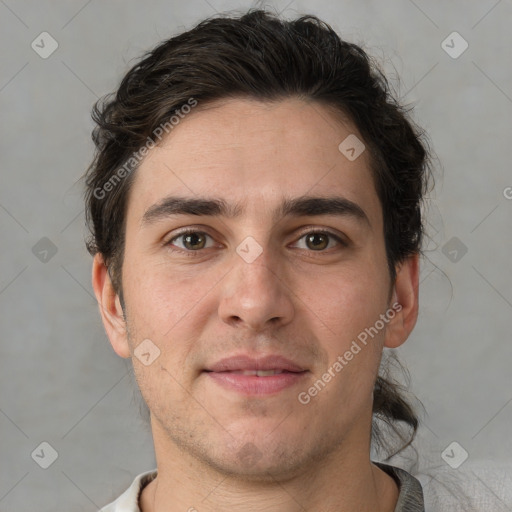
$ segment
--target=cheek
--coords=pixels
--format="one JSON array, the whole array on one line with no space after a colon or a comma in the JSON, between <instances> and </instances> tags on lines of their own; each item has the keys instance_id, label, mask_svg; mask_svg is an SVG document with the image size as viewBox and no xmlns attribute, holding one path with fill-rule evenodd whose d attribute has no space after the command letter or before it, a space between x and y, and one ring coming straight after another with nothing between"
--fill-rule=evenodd
<instances>
[{"instance_id":1,"label":"cheek","mask_svg":"<svg viewBox=\"0 0 512 512\"><path fill-rule=\"evenodd\" d=\"M124 275L125 283L125 298L131 305L136 317L139 328L145 325L149 329L162 335L169 331L177 321L193 309L200 299L201 289L200 283L193 279L178 272L171 272L168 266L163 262L153 261L149 264L134 259L124 267L128 269Z\"/></svg>"},{"instance_id":2,"label":"cheek","mask_svg":"<svg viewBox=\"0 0 512 512\"><path fill-rule=\"evenodd\" d=\"M204 325L202 319L207 317L208 313L204 308L208 301L208 292L219 278L210 281L205 274L200 278L171 271L162 264L139 266L132 263L126 273L125 292L130 342L133 351L143 339L150 339L160 350L159 358L155 362L176 373L183 370L189 354L194 348L194 342L199 339ZM164 375L155 376L152 367L141 367L140 372L166 380Z\"/></svg>"},{"instance_id":3,"label":"cheek","mask_svg":"<svg viewBox=\"0 0 512 512\"><path fill-rule=\"evenodd\" d=\"M326 327L330 337L337 336L339 340L349 341L355 337L363 330L373 324L386 309L387 305L388 283L382 271L367 265L354 264L346 267L336 272L314 277L303 278L302 295L300 296L304 304L312 314L316 315L320 323Z\"/></svg>"},{"instance_id":4,"label":"cheek","mask_svg":"<svg viewBox=\"0 0 512 512\"><path fill-rule=\"evenodd\" d=\"M388 280L381 267L354 264L330 276L326 276L314 287L309 288L307 304L312 308L315 303L314 314L309 313L310 321L317 324L316 331L318 342L322 344L328 355L328 366L324 369L336 377L324 374L316 377L332 382L329 385L332 395L324 395L324 400L332 400L349 408L353 406L354 396L365 397L370 401L375 377L377 373L384 339L385 330L375 331L371 329L387 309Z\"/></svg>"}]
</instances>

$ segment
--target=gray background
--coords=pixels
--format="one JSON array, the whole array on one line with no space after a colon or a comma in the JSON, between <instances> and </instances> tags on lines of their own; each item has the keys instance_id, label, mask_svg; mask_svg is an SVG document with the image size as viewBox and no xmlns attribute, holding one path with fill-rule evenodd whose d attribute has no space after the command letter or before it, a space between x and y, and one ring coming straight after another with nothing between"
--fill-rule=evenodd
<instances>
[{"instance_id":1,"label":"gray background","mask_svg":"<svg viewBox=\"0 0 512 512\"><path fill-rule=\"evenodd\" d=\"M221 10L250 8L251 2L210 0L136 2L107 0L40 1L0 0L0 130L1 185L0 192L1 251L0 278L1 363L0 382L0 511L93 511L117 497L137 474L155 467L151 435L139 412L138 399L129 364L115 355L104 333L90 283L91 259L85 249L81 177L92 156L90 108L96 99L114 88L135 58L161 40ZM422 465L449 469L440 453L455 440L469 453L469 461L511 462L512 389L510 319L512 315L511 227L512 191L511 159L512 75L510 60L512 8L511 1L314 1L289 0L266 3L290 18L307 12L321 16L347 39L363 45L391 75L402 79L396 87L402 101L416 106L414 118L427 129L438 157L437 186L429 205L429 238L422 266L419 323L409 340L398 352L412 374L411 388L427 409L417 442ZM455 30L470 44L467 50L456 59L447 54L440 43ZM59 453L56 461L44 471L30 455L45 440ZM53 54L44 60L30 46L46 30L60 45ZM493 482L481 483L491 490Z\"/></svg>"}]
</instances>

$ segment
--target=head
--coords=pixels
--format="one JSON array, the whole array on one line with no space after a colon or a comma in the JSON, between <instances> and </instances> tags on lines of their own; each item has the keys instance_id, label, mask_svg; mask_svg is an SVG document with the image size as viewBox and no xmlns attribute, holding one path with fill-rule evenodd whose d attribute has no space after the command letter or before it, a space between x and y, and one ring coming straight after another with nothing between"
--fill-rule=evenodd
<instances>
[{"instance_id":1,"label":"head","mask_svg":"<svg viewBox=\"0 0 512 512\"><path fill-rule=\"evenodd\" d=\"M342 438L357 438L356 427L374 420L381 418L393 425L403 422L415 431L419 420L392 380L378 375L383 348L396 348L406 340L417 319L418 263L423 233L421 205L427 186L429 159L423 136L391 94L385 76L360 46L344 41L326 24L311 15L287 22L259 10L240 17L207 19L189 31L161 43L127 73L115 94L98 103L94 109L96 156L86 175L86 214L92 234L87 247L94 256L93 283L109 339L119 356L132 357L137 381L151 413L153 430L165 434L184 450L228 472L239 467L241 452L255 450L262 468L285 472L307 460L315 460L338 447ZM279 353L303 368L302 380L283 391L260 396L242 395L211 380L211 368L223 358L237 353L256 355ZM154 361L146 365L137 356L137 348L142 346Z\"/></svg>"}]
</instances>

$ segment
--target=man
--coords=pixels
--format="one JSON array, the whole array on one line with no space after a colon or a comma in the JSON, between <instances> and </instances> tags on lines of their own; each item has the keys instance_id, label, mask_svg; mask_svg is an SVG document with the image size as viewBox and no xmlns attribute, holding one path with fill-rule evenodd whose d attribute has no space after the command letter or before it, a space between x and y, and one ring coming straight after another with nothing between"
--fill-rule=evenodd
<instances>
[{"instance_id":1,"label":"man","mask_svg":"<svg viewBox=\"0 0 512 512\"><path fill-rule=\"evenodd\" d=\"M378 374L384 347L396 348L406 341L417 320L419 259L422 236L421 202L427 186L429 159L419 133L388 93L386 80L360 47L341 40L327 25L311 15L288 23L257 9L241 17L207 19L189 31L161 43L128 72L115 95L94 109L96 156L87 174L87 214L92 233L88 246L94 256L93 285L106 331L116 354L132 359L135 376L150 413L158 469L140 474L125 493L103 511L357 511L424 511L421 484L404 470L370 460L371 440L385 447L389 441L377 428L381 419L399 433L401 424L410 427L409 445L419 423L414 412L393 384Z\"/></svg>"}]
</instances>

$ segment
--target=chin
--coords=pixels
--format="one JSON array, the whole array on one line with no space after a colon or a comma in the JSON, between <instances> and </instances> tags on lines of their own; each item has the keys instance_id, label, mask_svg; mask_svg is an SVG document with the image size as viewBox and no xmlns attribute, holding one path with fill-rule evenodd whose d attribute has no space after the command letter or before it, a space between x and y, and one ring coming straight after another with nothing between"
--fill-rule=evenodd
<instances>
[{"instance_id":1,"label":"chin","mask_svg":"<svg viewBox=\"0 0 512 512\"><path fill-rule=\"evenodd\" d=\"M286 480L295 476L307 468L308 462L314 457L306 452L304 445L299 436L296 440L291 436L269 436L266 429L255 434L235 437L236 441L232 439L230 443L219 442L218 446L223 446L223 449L214 453L203 453L201 458L223 475L254 482L267 482L279 480Z\"/></svg>"},{"instance_id":2,"label":"chin","mask_svg":"<svg viewBox=\"0 0 512 512\"><path fill-rule=\"evenodd\" d=\"M231 454L226 454L226 458L211 460L209 465L217 471L225 476L256 483L265 483L279 481L286 481L300 474L305 465L298 460L294 459L290 459L283 455L277 455L274 453L263 453L251 443L247 443L236 454L234 458Z\"/></svg>"}]
</instances>

